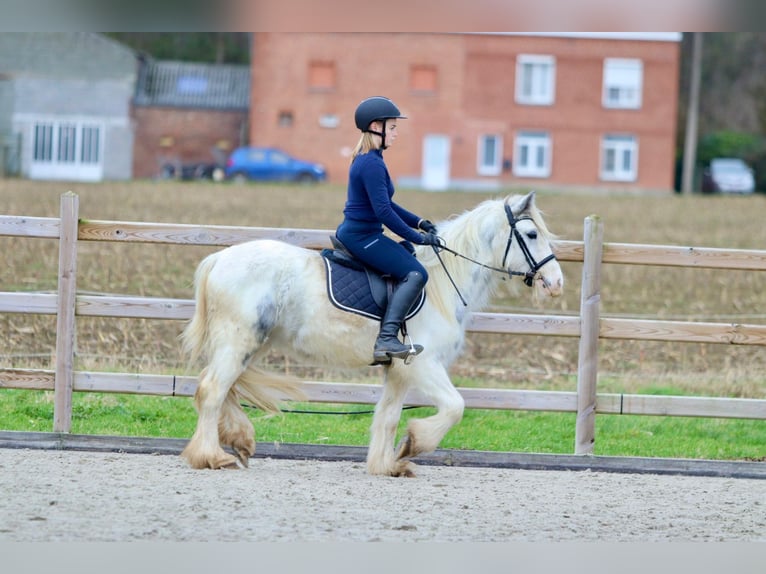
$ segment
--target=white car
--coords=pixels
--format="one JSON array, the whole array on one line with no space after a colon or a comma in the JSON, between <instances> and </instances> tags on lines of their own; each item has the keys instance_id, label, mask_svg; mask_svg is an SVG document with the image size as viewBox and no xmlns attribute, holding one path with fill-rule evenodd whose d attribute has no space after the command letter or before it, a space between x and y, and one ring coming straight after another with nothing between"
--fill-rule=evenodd
<instances>
[{"instance_id":1,"label":"white car","mask_svg":"<svg viewBox=\"0 0 766 574\"><path fill-rule=\"evenodd\" d=\"M740 159L732 158L720 158L711 160L710 165L703 173L703 177L702 186L703 192L712 193L716 192L729 193L741 193L746 194L753 193L755 188L755 182L753 171L745 162Z\"/></svg>"}]
</instances>

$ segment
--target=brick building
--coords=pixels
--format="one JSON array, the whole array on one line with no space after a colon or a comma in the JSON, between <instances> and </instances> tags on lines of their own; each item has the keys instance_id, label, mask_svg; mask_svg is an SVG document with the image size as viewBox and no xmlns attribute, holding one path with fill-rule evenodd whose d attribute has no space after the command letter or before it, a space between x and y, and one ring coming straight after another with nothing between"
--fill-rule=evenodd
<instances>
[{"instance_id":1,"label":"brick building","mask_svg":"<svg viewBox=\"0 0 766 574\"><path fill-rule=\"evenodd\" d=\"M165 167L172 166L178 173L182 165L201 163L223 162L231 150L247 140L246 129L248 119L250 72L248 66L158 61L143 58L140 62L132 111L135 134L135 147L133 153L133 178L147 178L159 176Z\"/></svg>"},{"instance_id":2,"label":"brick building","mask_svg":"<svg viewBox=\"0 0 766 574\"><path fill-rule=\"evenodd\" d=\"M353 124L353 111L360 100L373 94L390 96L410 119L400 121L400 137L385 157L397 184L437 189L456 188L481 189L515 185L532 186L672 190L673 180L681 34L667 33L452 34L442 33L258 33L253 35L249 137L251 144L277 146L295 155L326 164L331 182L343 183L347 175L349 153L360 135Z\"/></svg>"}]
</instances>

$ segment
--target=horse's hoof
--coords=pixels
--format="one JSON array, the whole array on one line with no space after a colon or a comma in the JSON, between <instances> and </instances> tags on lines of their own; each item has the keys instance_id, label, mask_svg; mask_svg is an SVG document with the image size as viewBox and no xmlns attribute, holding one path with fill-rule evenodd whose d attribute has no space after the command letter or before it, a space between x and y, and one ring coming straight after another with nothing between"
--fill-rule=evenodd
<instances>
[{"instance_id":1,"label":"horse's hoof","mask_svg":"<svg viewBox=\"0 0 766 574\"><path fill-rule=\"evenodd\" d=\"M234 470L242 468L241 467L239 458L229 454L225 454L210 462L208 467L215 470L220 469Z\"/></svg>"},{"instance_id":2,"label":"horse's hoof","mask_svg":"<svg viewBox=\"0 0 766 574\"><path fill-rule=\"evenodd\" d=\"M416 474L415 472L416 466L410 462L399 464L394 476L408 478L416 478Z\"/></svg>"},{"instance_id":3,"label":"horse's hoof","mask_svg":"<svg viewBox=\"0 0 766 574\"><path fill-rule=\"evenodd\" d=\"M239 463L241 464L243 468L249 468L249 459L252 453L247 449L241 448L237 448L239 449L235 449Z\"/></svg>"}]
</instances>

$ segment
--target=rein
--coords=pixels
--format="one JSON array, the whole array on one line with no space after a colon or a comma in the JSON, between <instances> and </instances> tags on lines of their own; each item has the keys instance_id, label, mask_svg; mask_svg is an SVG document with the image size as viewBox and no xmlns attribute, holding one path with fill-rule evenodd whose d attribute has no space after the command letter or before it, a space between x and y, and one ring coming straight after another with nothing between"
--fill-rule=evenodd
<instances>
[{"instance_id":1,"label":"rein","mask_svg":"<svg viewBox=\"0 0 766 574\"><path fill-rule=\"evenodd\" d=\"M521 234L516 227L517 222L525 220L532 220L531 216L515 218L509 206L505 203L504 207L510 228L509 235L502 262L503 268L515 236L530 268L527 272L522 272L491 266L478 261L449 248L445 243L438 246L432 245L433 250L464 306L468 305L460 292L455 282L449 273L439 252L444 250L452 254L489 270L501 273L510 277L517 276L524 277L524 283L530 288L538 271L548 262L557 258L552 253L539 262L535 260Z\"/></svg>"}]
</instances>

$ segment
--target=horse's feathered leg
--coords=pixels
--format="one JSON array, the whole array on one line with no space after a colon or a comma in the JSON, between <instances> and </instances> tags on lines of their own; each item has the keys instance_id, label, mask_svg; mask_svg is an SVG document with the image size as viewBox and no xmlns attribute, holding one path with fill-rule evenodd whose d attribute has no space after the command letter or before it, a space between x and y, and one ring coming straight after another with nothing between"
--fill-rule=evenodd
<instances>
[{"instance_id":1,"label":"horse's feathered leg","mask_svg":"<svg viewBox=\"0 0 766 574\"><path fill-rule=\"evenodd\" d=\"M430 363L419 363L418 368L418 382L418 391L434 401L437 413L433 416L422 419L411 419L407 426L407 433L398 446L396 457L398 461L434 451L448 431L462 419L464 408L464 399L452 384L445 368L439 363L434 361Z\"/></svg>"},{"instance_id":2,"label":"horse's feathered leg","mask_svg":"<svg viewBox=\"0 0 766 574\"><path fill-rule=\"evenodd\" d=\"M371 428L371 435L367 458L367 468L369 473L375 475L402 476L411 476L408 463L396 460L394 448L394 444L397 428L400 420L403 402L408 389L406 381L401 377L389 377L391 367L386 367L382 395L376 405Z\"/></svg>"},{"instance_id":3,"label":"horse's feathered leg","mask_svg":"<svg viewBox=\"0 0 766 574\"><path fill-rule=\"evenodd\" d=\"M242 466L248 467L249 458L255 453L256 444L254 436L253 424L242 409L236 393L231 389L225 399L218 425L219 440L222 445L230 445L234 450Z\"/></svg>"},{"instance_id":4,"label":"horse's feathered leg","mask_svg":"<svg viewBox=\"0 0 766 574\"><path fill-rule=\"evenodd\" d=\"M214 361L202 372L195 395L195 403L198 413L197 427L190 441L181 454L193 468L237 468L237 457L227 453L221 448L219 440L219 423L223 406L230 388L243 369L241 365L232 365L228 362L218 363Z\"/></svg>"}]
</instances>

